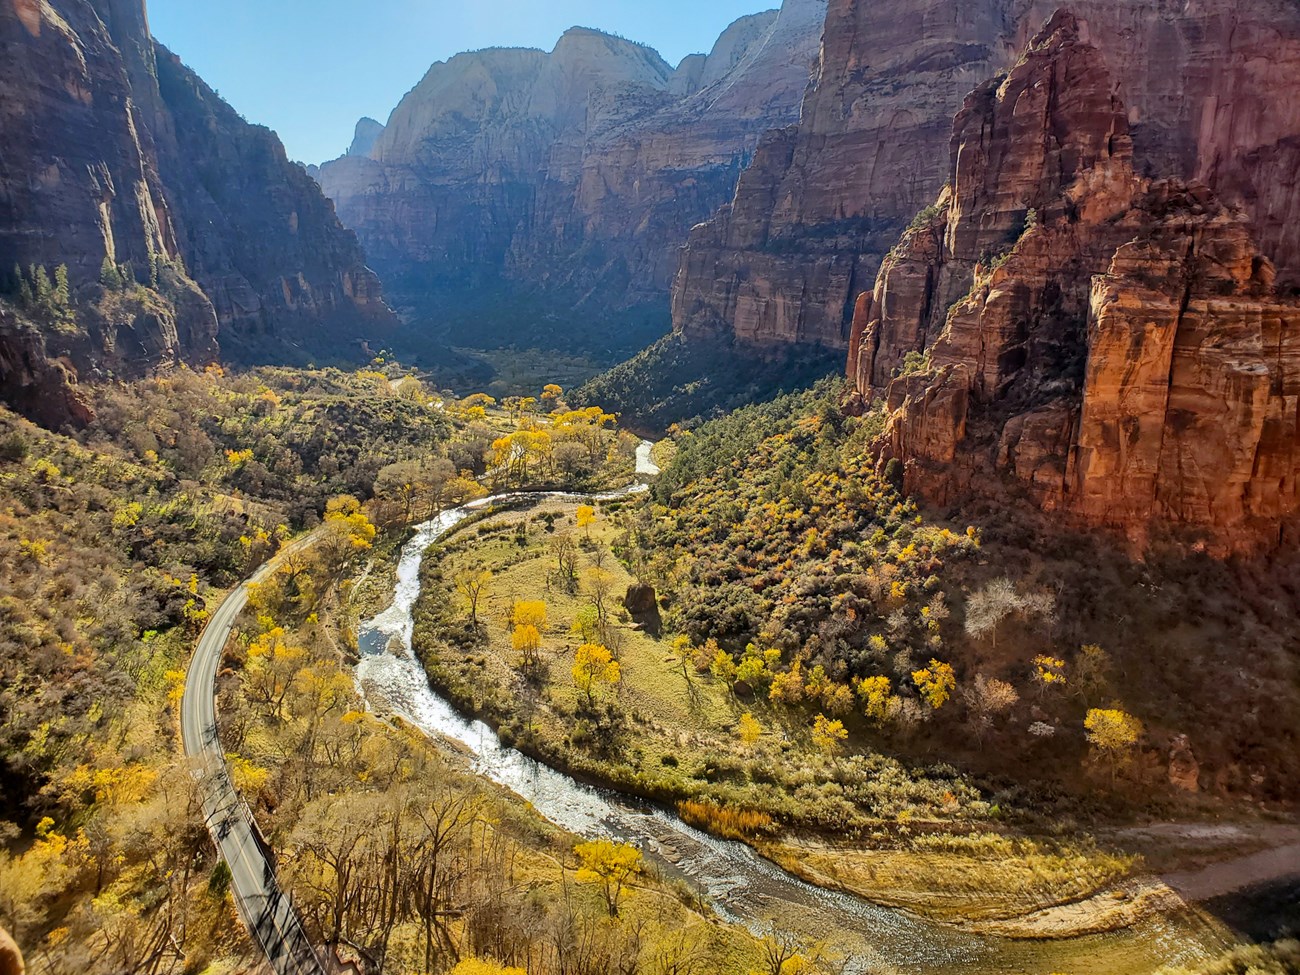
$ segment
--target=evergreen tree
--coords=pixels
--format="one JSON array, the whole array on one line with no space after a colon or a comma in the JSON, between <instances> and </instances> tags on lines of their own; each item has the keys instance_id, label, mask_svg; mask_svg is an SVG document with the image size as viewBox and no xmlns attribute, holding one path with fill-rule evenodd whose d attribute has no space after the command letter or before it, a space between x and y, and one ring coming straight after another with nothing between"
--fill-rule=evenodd
<instances>
[{"instance_id":1,"label":"evergreen tree","mask_svg":"<svg viewBox=\"0 0 1300 975\"><path fill-rule=\"evenodd\" d=\"M106 288L113 291L122 291L123 284L121 272L110 256L106 255L101 265L100 278L100 283Z\"/></svg>"},{"instance_id":2,"label":"evergreen tree","mask_svg":"<svg viewBox=\"0 0 1300 975\"><path fill-rule=\"evenodd\" d=\"M35 301L33 292L27 276L23 273L20 267L16 266L15 269L18 281L18 290L19 302L23 309L30 311Z\"/></svg>"},{"instance_id":3,"label":"evergreen tree","mask_svg":"<svg viewBox=\"0 0 1300 975\"><path fill-rule=\"evenodd\" d=\"M56 269L54 283L54 292L53 297L56 309L62 312L68 312L71 308L71 300L68 270L66 264L61 264Z\"/></svg>"},{"instance_id":4,"label":"evergreen tree","mask_svg":"<svg viewBox=\"0 0 1300 975\"><path fill-rule=\"evenodd\" d=\"M30 271L36 303L43 308L49 307L53 289L48 273L43 266L32 265Z\"/></svg>"}]
</instances>

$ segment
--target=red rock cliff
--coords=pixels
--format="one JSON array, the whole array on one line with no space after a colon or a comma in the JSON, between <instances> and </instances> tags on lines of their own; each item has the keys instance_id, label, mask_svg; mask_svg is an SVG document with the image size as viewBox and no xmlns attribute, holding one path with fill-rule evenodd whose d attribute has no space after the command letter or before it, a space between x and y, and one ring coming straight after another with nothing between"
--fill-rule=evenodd
<instances>
[{"instance_id":1,"label":"red rock cliff","mask_svg":"<svg viewBox=\"0 0 1300 975\"><path fill-rule=\"evenodd\" d=\"M950 123L967 93L981 81L1014 65L1029 38L1046 22L1061 0L908 0L890 4L862 0L830 0L818 81L807 97L799 125L768 139L743 177L734 201L694 234L681 260L673 295L674 326L683 333L728 332L756 345L797 342L846 347L855 298L870 287L882 260L914 214L935 198L949 174L947 151ZM1076 0L1069 8L1080 18L1082 35L1099 49L1127 111L1137 171L1203 181L1231 205L1243 205L1256 238L1288 288L1300 283L1300 111L1293 94L1300 89L1300 6L1285 0L1200 0Z\"/></svg>"},{"instance_id":2,"label":"red rock cliff","mask_svg":"<svg viewBox=\"0 0 1300 975\"><path fill-rule=\"evenodd\" d=\"M1279 297L1272 263L1257 250L1246 214L1222 204L1204 184L1148 179L1135 172L1129 113L1116 94L1102 54L1071 15L1059 13L1048 24L1011 71L974 91L956 118L949 157L949 185L885 260L874 289L856 304L848 368L864 400L885 399L891 414L883 457L904 462L907 485L939 502L1003 491L1027 495L1042 507L1128 530L1139 541L1154 523L1200 529L1224 549L1276 537L1278 524L1299 508L1300 302Z\"/></svg>"}]
</instances>

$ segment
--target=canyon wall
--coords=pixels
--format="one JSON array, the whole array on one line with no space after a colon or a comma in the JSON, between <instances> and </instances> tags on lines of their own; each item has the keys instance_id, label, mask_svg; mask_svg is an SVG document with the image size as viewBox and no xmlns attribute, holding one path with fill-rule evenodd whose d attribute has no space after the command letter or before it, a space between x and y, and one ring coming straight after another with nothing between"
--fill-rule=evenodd
<instances>
[{"instance_id":1,"label":"canyon wall","mask_svg":"<svg viewBox=\"0 0 1300 975\"><path fill-rule=\"evenodd\" d=\"M1300 300L1279 291L1277 269L1251 236L1258 224L1242 206L1228 206L1204 182L1143 176L1132 113L1118 94L1104 50L1086 40L1089 32L1072 15L1059 11L1009 71L971 92L953 125L945 187L886 257L874 288L857 302L850 340L849 371L864 403L884 399L890 415L881 458L901 462L906 486L941 504L977 496L1021 496L1061 516L1121 528L1142 543L1153 525L1182 527L1224 551L1277 541L1279 526L1300 508Z\"/></svg>"},{"instance_id":2,"label":"canyon wall","mask_svg":"<svg viewBox=\"0 0 1300 975\"><path fill-rule=\"evenodd\" d=\"M415 304L441 292L458 293L506 283L563 294L570 303L622 307L644 302L665 303L680 247L692 227L733 196L737 179L766 129L795 122L817 53L827 0L787 0L781 9L743 18L723 34L710 54L689 57L674 70L649 48L587 29L569 30L551 53L529 50L489 50L459 55L435 66L397 108L367 154L351 154L322 166L318 178L346 225L356 230L374 265L401 300Z\"/></svg>"},{"instance_id":3,"label":"canyon wall","mask_svg":"<svg viewBox=\"0 0 1300 975\"><path fill-rule=\"evenodd\" d=\"M204 363L223 355L241 357L307 355L388 330L394 321L353 235L341 227L329 203L303 170L289 161L273 132L249 124L150 36L144 0L0 0L0 264L10 296L0 359L26 362L43 342L46 354L87 375L126 376L176 362ZM16 301L17 277L9 269L41 267L49 274L66 265L73 311L53 325Z\"/></svg>"},{"instance_id":4,"label":"canyon wall","mask_svg":"<svg viewBox=\"0 0 1300 975\"><path fill-rule=\"evenodd\" d=\"M881 262L914 215L934 200L949 175L948 146L951 121L968 93L985 79L1014 66L1026 44L1060 4L1060 0L913 0L888 5L860 0L830 0L818 79L806 98L799 124L767 138L742 178L734 200L690 236L673 289L674 325L683 334L728 333L755 345L806 343L846 348L856 297L871 288ZM1081 34L1097 48L1126 107L1137 172L1204 181L1230 206L1242 206L1258 243L1276 266L1283 288L1300 286L1300 195L1300 107L1292 96L1300 87L1300 5L1287 1L1078 0L1068 6L1079 18Z\"/></svg>"}]
</instances>

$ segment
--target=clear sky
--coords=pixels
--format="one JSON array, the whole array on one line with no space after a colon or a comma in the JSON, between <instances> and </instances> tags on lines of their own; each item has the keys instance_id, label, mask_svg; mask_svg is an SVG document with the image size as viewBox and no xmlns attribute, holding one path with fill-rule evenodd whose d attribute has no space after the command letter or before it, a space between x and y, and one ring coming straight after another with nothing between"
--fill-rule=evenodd
<instances>
[{"instance_id":1,"label":"clear sky","mask_svg":"<svg viewBox=\"0 0 1300 975\"><path fill-rule=\"evenodd\" d=\"M348 147L357 118L370 116L384 122L401 97L416 85L430 65L460 52L494 46L528 46L550 50L564 30L575 25L598 28L653 46L671 65L693 52L707 52L723 29L739 16L780 6L777 0L376 0L148 0L152 32L249 120L277 130L292 158L315 164L338 156Z\"/></svg>"}]
</instances>

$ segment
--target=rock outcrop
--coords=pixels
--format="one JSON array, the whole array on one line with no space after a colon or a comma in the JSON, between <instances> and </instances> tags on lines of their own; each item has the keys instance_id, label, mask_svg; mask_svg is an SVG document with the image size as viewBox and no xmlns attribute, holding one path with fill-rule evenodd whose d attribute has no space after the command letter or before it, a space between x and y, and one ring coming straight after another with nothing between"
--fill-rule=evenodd
<instances>
[{"instance_id":1,"label":"rock outcrop","mask_svg":"<svg viewBox=\"0 0 1300 975\"><path fill-rule=\"evenodd\" d=\"M25 968L22 956L16 944L8 933L0 927L0 975L24 975Z\"/></svg>"},{"instance_id":2,"label":"rock outcrop","mask_svg":"<svg viewBox=\"0 0 1300 975\"><path fill-rule=\"evenodd\" d=\"M795 342L845 348L856 297L870 288L882 261L913 216L936 197L949 175L946 152L951 120L976 84L1014 65L1027 41L1045 23L1062 0L911 0L890 4L856 0L830 0L820 69L797 126L767 138L742 178L734 200L691 236L674 285L674 325L682 333L722 332L759 346ZM1205 182L1230 206L1242 205L1256 238L1287 289L1300 283L1300 200L1296 175L1300 161L1300 109L1292 95L1300 86L1300 6L1281 0L1209 0L1191 5L1171 0L1077 0L1068 6L1079 17L1083 36L1101 52L1127 110L1137 171Z\"/></svg>"},{"instance_id":3,"label":"rock outcrop","mask_svg":"<svg viewBox=\"0 0 1300 975\"><path fill-rule=\"evenodd\" d=\"M489 50L459 55L434 67L396 109L367 156L349 155L321 166L320 183L394 292L412 304L427 296L507 284L556 292L574 301L618 307L649 301L665 303L680 247L692 227L732 196L740 172L766 129L795 121L817 52L826 0L786 0L783 9L744 18L727 30L709 55L691 56L674 70L647 47L585 29L569 30L551 53L529 50Z\"/></svg>"},{"instance_id":4,"label":"rock outcrop","mask_svg":"<svg viewBox=\"0 0 1300 975\"><path fill-rule=\"evenodd\" d=\"M884 399L891 414L882 457L903 462L907 487L941 503L1007 490L1065 515L1126 530L1139 543L1156 524L1188 528L1219 548L1247 547L1277 536L1279 524L1300 508L1300 301L1279 296L1272 263L1256 249L1246 215L1221 203L1204 184L1144 178L1135 171L1129 112L1118 97L1103 55L1072 15L1057 13L1010 72L976 89L955 119L947 189L917 219L885 260L874 289L856 304L848 370L864 400Z\"/></svg>"},{"instance_id":5,"label":"rock outcrop","mask_svg":"<svg viewBox=\"0 0 1300 975\"><path fill-rule=\"evenodd\" d=\"M0 0L0 269L66 266L76 317L43 336L54 357L65 356L83 373L129 375L178 361L209 362L219 354L249 356L302 348L335 349L340 341L386 329L394 322L353 235L341 227L328 201L301 168L290 163L274 133L248 123L150 36L144 0ZM24 339L23 356L35 348Z\"/></svg>"}]
</instances>

